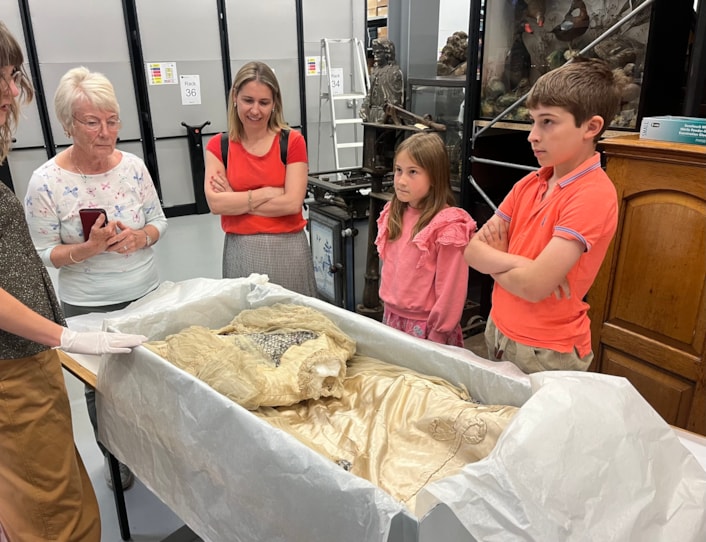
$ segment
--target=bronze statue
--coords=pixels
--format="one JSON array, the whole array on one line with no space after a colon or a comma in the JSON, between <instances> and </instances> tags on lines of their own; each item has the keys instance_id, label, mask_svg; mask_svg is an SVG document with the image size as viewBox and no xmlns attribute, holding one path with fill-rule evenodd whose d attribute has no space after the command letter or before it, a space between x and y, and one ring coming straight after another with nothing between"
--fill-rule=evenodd
<instances>
[{"instance_id":1,"label":"bronze statue","mask_svg":"<svg viewBox=\"0 0 706 542\"><path fill-rule=\"evenodd\" d=\"M462 31L457 31L447 38L447 42L441 51L437 64L437 75L450 75L461 76L466 74L467 64L468 34Z\"/></svg>"},{"instance_id":2,"label":"bronze statue","mask_svg":"<svg viewBox=\"0 0 706 542\"><path fill-rule=\"evenodd\" d=\"M376 39L372 43L372 49L375 62L370 75L370 88L368 96L364 99L360 111L360 117L366 122L383 124L387 116L385 109L385 104L402 105L404 96L404 82L402 72L395 59L395 46L390 40Z\"/></svg>"}]
</instances>

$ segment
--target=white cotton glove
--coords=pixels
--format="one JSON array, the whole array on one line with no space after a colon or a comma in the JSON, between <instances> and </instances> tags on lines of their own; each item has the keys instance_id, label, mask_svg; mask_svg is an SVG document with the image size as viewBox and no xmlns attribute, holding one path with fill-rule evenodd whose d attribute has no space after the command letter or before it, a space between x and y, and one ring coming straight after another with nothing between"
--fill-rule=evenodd
<instances>
[{"instance_id":1,"label":"white cotton glove","mask_svg":"<svg viewBox=\"0 0 706 542\"><path fill-rule=\"evenodd\" d=\"M68 352L83 354L126 353L130 352L132 348L141 344L147 340L147 337L140 335L106 332L76 332L64 327L61 337L61 341L60 348Z\"/></svg>"}]
</instances>

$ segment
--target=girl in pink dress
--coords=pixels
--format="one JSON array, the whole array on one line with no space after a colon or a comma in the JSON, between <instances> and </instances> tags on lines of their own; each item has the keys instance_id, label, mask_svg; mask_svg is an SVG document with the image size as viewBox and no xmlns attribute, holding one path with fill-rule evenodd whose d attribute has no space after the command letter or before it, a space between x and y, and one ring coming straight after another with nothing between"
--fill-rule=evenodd
<instances>
[{"instance_id":1,"label":"girl in pink dress","mask_svg":"<svg viewBox=\"0 0 706 542\"><path fill-rule=\"evenodd\" d=\"M476 223L467 212L457 207L450 183L449 160L444 143L436 133L422 132L413 135L401 143L396 151L394 167L394 197L385 206L378 220L378 233L376 243L382 262L380 297L384 303L383 323L417 337L448 345L464 346L460 322L466 299L469 268L464 259L464 250L476 228Z\"/></svg>"}]
</instances>

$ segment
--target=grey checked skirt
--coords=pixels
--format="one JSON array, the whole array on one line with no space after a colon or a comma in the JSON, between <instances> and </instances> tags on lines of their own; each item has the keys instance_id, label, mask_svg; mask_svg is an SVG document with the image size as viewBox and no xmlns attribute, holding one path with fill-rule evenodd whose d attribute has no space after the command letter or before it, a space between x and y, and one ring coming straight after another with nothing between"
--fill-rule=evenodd
<instances>
[{"instance_id":1,"label":"grey checked skirt","mask_svg":"<svg viewBox=\"0 0 706 542\"><path fill-rule=\"evenodd\" d=\"M234 278L247 277L252 273L268 275L270 282L306 296L317 297L312 255L306 233L302 230L296 233L278 234L259 234L243 235L226 233L224 241L223 262L223 278Z\"/></svg>"}]
</instances>

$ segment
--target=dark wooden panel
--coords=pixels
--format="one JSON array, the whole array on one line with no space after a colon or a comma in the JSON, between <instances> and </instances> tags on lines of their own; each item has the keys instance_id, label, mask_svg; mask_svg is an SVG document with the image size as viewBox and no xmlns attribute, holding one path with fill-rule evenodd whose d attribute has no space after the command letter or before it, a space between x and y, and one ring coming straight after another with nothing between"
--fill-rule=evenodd
<instances>
[{"instance_id":1,"label":"dark wooden panel","mask_svg":"<svg viewBox=\"0 0 706 542\"><path fill-rule=\"evenodd\" d=\"M704 340L704 328L697 325L706 310L703 288L703 279L706 274L706 209L706 203L690 196L666 190L643 193L626 201L618 254L618 263L614 275L610 306L609 319L617 318L692 347L700 348Z\"/></svg>"},{"instance_id":2,"label":"dark wooden panel","mask_svg":"<svg viewBox=\"0 0 706 542\"><path fill-rule=\"evenodd\" d=\"M634 136L605 139L600 145L606 156L606 171L615 185L619 203L619 221L616 234L588 297L593 349L596 356L591 369L628 378L646 399L669 423L706 435L706 373L704 366L706 339L706 147L640 139Z\"/></svg>"},{"instance_id":3,"label":"dark wooden panel","mask_svg":"<svg viewBox=\"0 0 706 542\"><path fill-rule=\"evenodd\" d=\"M677 374L689 380L695 381L698 377L701 360L698 354L692 351L687 352L662 340L655 334L639 329L631 329L629 323L617 321L605 322L601 329L600 341L602 345L618 349L646 362L663 368L669 372Z\"/></svg>"}]
</instances>

